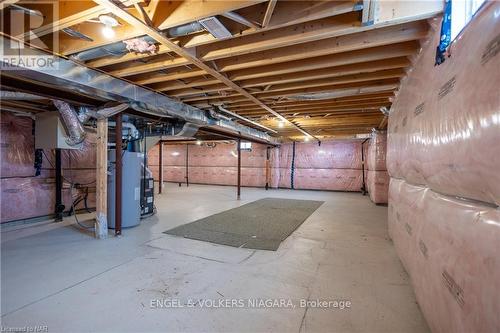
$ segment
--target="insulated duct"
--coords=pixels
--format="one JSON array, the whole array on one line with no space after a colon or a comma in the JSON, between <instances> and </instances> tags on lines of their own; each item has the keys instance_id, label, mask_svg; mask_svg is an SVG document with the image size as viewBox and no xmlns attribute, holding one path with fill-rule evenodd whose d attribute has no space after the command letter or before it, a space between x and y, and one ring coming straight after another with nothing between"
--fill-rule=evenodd
<instances>
[{"instance_id":1,"label":"insulated duct","mask_svg":"<svg viewBox=\"0 0 500 333\"><path fill-rule=\"evenodd\" d=\"M106 117L120 109L129 107L139 112L162 118L176 119L202 127L212 128L216 130L223 130L230 135L253 141L273 144L277 144L277 140L264 132L226 119L215 119L207 115L204 111L192 106L175 100L163 94L115 77L70 60L55 56L44 50L25 47L16 44L18 42L6 36L0 36L0 43L6 48L11 45L11 49L15 49L9 63L0 61L0 68L2 72L2 77L10 78L14 80L28 80L36 84L56 87L64 94L65 90L74 92L83 95L124 104L98 111L101 115ZM29 56L42 60L50 58L50 66L29 66L22 60Z\"/></svg>"},{"instance_id":2,"label":"insulated duct","mask_svg":"<svg viewBox=\"0 0 500 333\"><path fill-rule=\"evenodd\" d=\"M88 61L107 56L114 56L118 57L122 56L128 52L126 43L121 41L118 42L95 48L84 51L71 55L71 58L80 61ZM205 30L205 28L198 22L193 22L191 23L171 28L165 31L168 37L172 38L184 36ZM137 37L150 44L157 44L156 40L149 36L145 35L146 36Z\"/></svg>"},{"instance_id":3,"label":"insulated duct","mask_svg":"<svg viewBox=\"0 0 500 333\"><path fill-rule=\"evenodd\" d=\"M83 126L79 119L78 114L71 105L66 102L58 100L53 100L53 104L55 105L59 112L63 121L65 127L70 138L66 139L66 143L71 146L75 146L84 141L86 134Z\"/></svg>"}]
</instances>

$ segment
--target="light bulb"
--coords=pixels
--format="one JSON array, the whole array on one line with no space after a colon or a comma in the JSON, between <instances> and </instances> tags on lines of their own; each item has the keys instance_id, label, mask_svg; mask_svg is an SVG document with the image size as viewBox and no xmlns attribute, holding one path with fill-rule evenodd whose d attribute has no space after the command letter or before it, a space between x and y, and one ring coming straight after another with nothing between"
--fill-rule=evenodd
<instances>
[{"instance_id":1,"label":"light bulb","mask_svg":"<svg viewBox=\"0 0 500 333\"><path fill-rule=\"evenodd\" d=\"M109 39L113 38L115 36L115 32L113 28L109 26L105 26L102 28L102 32L103 36Z\"/></svg>"},{"instance_id":2,"label":"light bulb","mask_svg":"<svg viewBox=\"0 0 500 333\"><path fill-rule=\"evenodd\" d=\"M202 143L202 141L201 140L197 140L196 143L197 145L201 145Z\"/></svg>"}]
</instances>

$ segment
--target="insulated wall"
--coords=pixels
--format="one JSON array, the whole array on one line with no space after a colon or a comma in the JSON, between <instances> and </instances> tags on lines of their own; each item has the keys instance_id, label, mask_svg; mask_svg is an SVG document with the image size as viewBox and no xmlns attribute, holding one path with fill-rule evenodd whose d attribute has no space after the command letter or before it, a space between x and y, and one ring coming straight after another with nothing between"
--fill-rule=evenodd
<instances>
[{"instance_id":1,"label":"insulated wall","mask_svg":"<svg viewBox=\"0 0 500 333\"><path fill-rule=\"evenodd\" d=\"M367 170L366 183L370 198L375 204L383 204L388 202L389 175L386 169L387 136L386 131L374 131L371 136L370 140L368 142L366 165Z\"/></svg>"},{"instance_id":2,"label":"insulated wall","mask_svg":"<svg viewBox=\"0 0 500 333\"><path fill-rule=\"evenodd\" d=\"M54 213L55 201L55 160L53 151L45 150L43 157L41 172L40 176L35 176L34 161L35 151L34 147L33 120L28 117L17 117L8 112L1 112L1 149L0 153L1 161L1 222L11 221L49 215ZM74 189L71 193L69 182L77 183L89 188L88 201L89 208L95 207L95 167L96 163L95 148L95 134L88 132L82 150L62 150L63 184L63 203L68 211L74 199L83 194L84 189ZM77 210L84 207L82 202L76 206Z\"/></svg>"},{"instance_id":3,"label":"insulated wall","mask_svg":"<svg viewBox=\"0 0 500 333\"><path fill-rule=\"evenodd\" d=\"M362 184L361 140L339 140L335 141L324 141L319 146L317 142L296 142L294 147L293 143L285 143L280 146L280 187L285 188L322 190L349 191L360 191Z\"/></svg>"},{"instance_id":4,"label":"insulated wall","mask_svg":"<svg viewBox=\"0 0 500 333\"><path fill-rule=\"evenodd\" d=\"M163 144L163 170L164 181L177 182L181 183L186 181L186 161L188 165L187 173L190 183L221 185L237 185L237 148L234 142L218 142L214 143L205 143L201 145L189 144ZM266 183L266 172L267 146L253 143L251 151L241 150L241 182L242 186L264 187ZM154 178L158 181L159 163L159 145L157 144L148 153L148 165L153 172ZM269 186L276 186L278 180L272 179L276 176L269 167L270 177ZM276 154L271 147L270 158L271 163Z\"/></svg>"},{"instance_id":5,"label":"insulated wall","mask_svg":"<svg viewBox=\"0 0 500 333\"><path fill-rule=\"evenodd\" d=\"M349 191L359 191L362 185L361 140L323 141L320 147L316 142L304 143L286 143L270 150L269 164L270 172L269 186L273 188L286 188ZM234 143L218 143L213 147L202 145L189 145L187 158L189 165L188 171L189 181L193 183L224 185L236 185L237 179L237 151ZM264 187L266 183L266 145L252 144L252 152L242 151L242 186ZM163 159L164 181L185 182L186 170L186 144L182 145L164 144ZM158 179L159 157L159 145L155 145L148 153L148 163L154 174L155 179Z\"/></svg>"},{"instance_id":6,"label":"insulated wall","mask_svg":"<svg viewBox=\"0 0 500 333\"><path fill-rule=\"evenodd\" d=\"M498 206L500 199L500 101L498 90L500 83L500 69L499 43L500 39L499 2L490 2L485 4L451 47L451 55L442 65L434 66L436 47L440 40L439 21L433 23L434 33L416 61L413 69L404 80L391 110L389 122L387 165L391 177L389 195L389 232L398 253L411 278L419 305L433 332L500 332L500 291L497 285L500 279L500 214Z\"/></svg>"}]
</instances>

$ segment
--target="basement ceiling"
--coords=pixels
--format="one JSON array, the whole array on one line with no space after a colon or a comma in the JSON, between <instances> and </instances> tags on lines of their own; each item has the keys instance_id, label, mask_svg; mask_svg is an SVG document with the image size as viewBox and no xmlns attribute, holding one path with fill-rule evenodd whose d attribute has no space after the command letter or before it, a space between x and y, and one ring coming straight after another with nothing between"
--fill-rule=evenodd
<instances>
[{"instance_id":1,"label":"basement ceiling","mask_svg":"<svg viewBox=\"0 0 500 333\"><path fill-rule=\"evenodd\" d=\"M426 8L387 8L387 2L376 10L381 17L389 10L394 18L379 20L373 16L374 1L157 1L124 0L120 1L97 0L93 1L57 1L59 16L44 13L45 7L32 1L10 1L7 1L45 14L43 24L32 32L53 52L73 58L86 59L85 65L150 88L177 100L205 110L224 109L244 117L233 119L253 128L258 123L276 131L270 134L291 139L341 137L367 133L373 128L385 129L386 119L380 109L384 107L390 108L392 99L419 48L429 29L428 20L441 9L429 1ZM118 22L117 26L106 28L102 22L110 16ZM127 50L130 41L141 44L138 49ZM90 50L97 51L90 59L81 57ZM3 4L3 12L12 11L14 7ZM31 108L30 102L22 101L24 110ZM207 18L210 22L212 29L203 29ZM114 51L113 55L102 52L103 48ZM44 109L46 101L35 107ZM9 101L9 107L16 104Z\"/></svg>"}]
</instances>

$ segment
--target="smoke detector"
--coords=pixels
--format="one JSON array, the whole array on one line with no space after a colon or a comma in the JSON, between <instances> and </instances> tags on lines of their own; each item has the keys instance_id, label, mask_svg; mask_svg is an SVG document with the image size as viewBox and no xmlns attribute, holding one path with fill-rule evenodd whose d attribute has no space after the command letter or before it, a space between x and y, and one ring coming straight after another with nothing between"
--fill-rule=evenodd
<instances>
[{"instance_id":1,"label":"smoke detector","mask_svg":"<svg viewBox=\"0 0 500 333\"><path fill-rule=\"evenodd\" d=\"M205 29L217 39L224 39L231 38L232 36L231 32L215 17L209 17L198 21Z\"/></svg>"}]
</instances>

